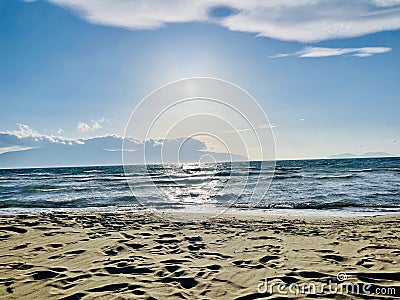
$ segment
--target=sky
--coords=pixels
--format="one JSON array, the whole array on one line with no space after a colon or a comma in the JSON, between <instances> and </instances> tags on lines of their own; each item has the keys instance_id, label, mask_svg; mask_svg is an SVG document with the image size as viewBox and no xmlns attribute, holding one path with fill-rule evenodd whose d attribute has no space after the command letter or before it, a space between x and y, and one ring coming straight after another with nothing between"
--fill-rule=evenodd
<instances>
[{"instance_id":1,"label":"sky","mask_svg":"<svg viewBox=\"0 0 400 300\"><path fill-rule=\"evenodd\" d=\"M377 151L400 155L400 83L400 0L298 0L264 1L214 0L196 1L192 0L104 1L86 0L13 1L0 0L0 153L14 152L47 147L52 144L69 146L82 145L91 140L122 139L131 114L144 97L156 89L170 82L191 77L207 77L218 78L238 85L254 97L267 115L275 138L277 159L324 158L334 154L349 152L357 154ZM8 163L17 157L8 153ZM205 142L203 151L210 150Z\"/></svg>"}]
</instances>

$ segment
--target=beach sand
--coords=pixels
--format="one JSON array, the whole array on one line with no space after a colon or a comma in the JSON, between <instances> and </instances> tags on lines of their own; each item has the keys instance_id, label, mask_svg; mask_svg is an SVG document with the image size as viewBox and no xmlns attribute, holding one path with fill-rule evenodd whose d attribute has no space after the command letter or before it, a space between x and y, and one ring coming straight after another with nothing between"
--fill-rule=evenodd
<instances>
[{"instance_id":1,"label":"beach sand","mask_svg":"<svg viewBox=\"0 0 400 300\"><path fill-rule=\"evenodd\" d=\"M259 298L276 299L310 297L314 295L294 294L282 287L282 293L276 290L277 283L311 283L318 285L331 281L343 285L335 276L340 272L345 272L346 282L369 283L372 287L366 291L376 291L377 287L400 286L400 242L399 217L326 218L225 215L202 222L171 222L149 213L51 213L47 214L0 216L0 297L7 299L255 299ZM374 294L331 293L328 289L322 298L350 299L381 299L385 296ZM267 278L267 290L264 294L264 279ZM273 283L273 294L268 290ZM385 297L393 299L394 295Z\"/></svg>"}]
</instances>

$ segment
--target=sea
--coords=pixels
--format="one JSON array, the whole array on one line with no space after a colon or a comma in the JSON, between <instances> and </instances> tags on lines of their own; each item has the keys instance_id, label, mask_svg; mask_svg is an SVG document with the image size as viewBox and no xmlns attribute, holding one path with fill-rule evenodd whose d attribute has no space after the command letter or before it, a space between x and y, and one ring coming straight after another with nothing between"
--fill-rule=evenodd
<instances>
[{"instance_id":1,"label":"sea","mask_svg":"<svg viewBox=\"0 0 400 300\"><path fill-rule=\"evenodd\" d=\"M136 211L145 210L166 211L227 211L235 213L246 213L282 215L323 215L332 216L361 215L383 215L400 213L400 157L395 157L381 158L291 160L271 162L250 162L212 163L201 165L189 164L134 166L99 166L11 169L0 169L0 214L18 214L60 211ZM254 198L251 191L256 185L265 192ZM227 182L234 183L233 187L226 188ZM239 190L235 189L236 184L245 188ZM262 168L266 165L274 169Z\"/></svg>"}]
</instances>

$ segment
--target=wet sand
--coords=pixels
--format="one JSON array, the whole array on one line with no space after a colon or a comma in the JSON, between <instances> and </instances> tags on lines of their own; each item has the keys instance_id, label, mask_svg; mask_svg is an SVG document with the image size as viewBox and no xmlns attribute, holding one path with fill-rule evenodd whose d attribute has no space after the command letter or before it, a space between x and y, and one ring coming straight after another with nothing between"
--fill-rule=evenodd
<instances>
[{"instance_id":1,"label":"wet sand","mask_svg":"<svg viewBox=\"0 0 400 300\"><path fill-rule=\"evenodd\" d=\"M0 297L7 299L255 299L260 298L275 299L320 297L314 295L294 294L284 288L281 293L276 290L277 283L317 284L332 282L340 285L349 282L372 284L369 290L375 292L376 288L400 285L400 233L398 216L347 218L337 218L234 216L225 215L202 222L171 222L148 213L93 213L87 212L0 216ZM350 299L371 299L396 298L376 294L334 293L324 291L322 298ZM336 278L337 272L346 272L347 279L342 282ZM264 277L269 285L264 293ZM270 285L275 285L275 290L270 290Z\"/></svg>"}]
</instances>

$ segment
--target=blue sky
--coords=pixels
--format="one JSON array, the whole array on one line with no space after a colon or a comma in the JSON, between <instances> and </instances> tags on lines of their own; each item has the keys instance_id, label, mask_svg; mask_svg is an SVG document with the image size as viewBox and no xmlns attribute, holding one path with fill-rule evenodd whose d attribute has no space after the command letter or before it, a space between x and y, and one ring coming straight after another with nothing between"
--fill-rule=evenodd
<instances>
[{"instance_id":1,"label":"blue sky","mask_svg":"<svg viewBox=\"0 0 400 300\"><path fill-rule=\"evenodd\" d=\"M188 77L200 76L221 78L241 86L257 99L274 126L278 158L317 158L343 152L362 153L372 151L382 151L400 155L400 100L400 1L271 1L267 6L260 1L167 1L133 1L10 1L2 0L0 4L0 129L3 134L25 136L31 132L43 137L58 136L73 140L79 140L108 135L123 136L125 127L131 113L144 96L166 83ZM20 150L9 144L4 144L2 152Z\"/></svg>"}]
</instances>

